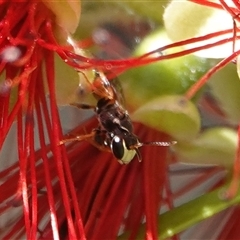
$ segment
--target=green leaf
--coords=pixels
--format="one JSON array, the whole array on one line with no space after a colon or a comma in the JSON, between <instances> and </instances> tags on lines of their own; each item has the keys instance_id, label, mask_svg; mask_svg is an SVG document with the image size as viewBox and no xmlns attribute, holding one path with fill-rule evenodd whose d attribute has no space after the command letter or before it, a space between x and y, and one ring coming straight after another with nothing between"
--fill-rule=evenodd
<instances>
[{"instance_id":1,"label":"green leaf","mask_svg":"<svg viewBox=\"0 0 240 240\"><path fill-rule=\"evenodd\" d=\"M107 23L111 23L112 24L116 23L119 28L123 27L130 24L132 29L134 27L136 32L140 31L139 33L141 34L141 26L139 30L138 24L141 24L141 22L149 23L149 27L155 27L155 24L163 24L162 16L164 9L164 7L167 3L167 1L161 1L150 4L146 1L139 2L138 0L126 1L113 0L109 1L101 0L96 1L82 0L82 14L80 23L75 35L76 38L87 38L92 35L93 31Z\"/></svg>"},{"instance_id":2,"label":"green leaf","mask_svg":"<svg viewBox=\"0 0 240 240\"><path fill-rule=\"evenodd\" d=\"M56 81L56 95L58 104L68 104L74 101L79 84L79 76L76 71L76 70L66 64L59 56L55 55Z\"/></svg>"},{"instance_id":3,"label":"green leaf","mask_svg":"<svg viewBox=\"0 0 240 240\"><path fill-rule=\"evenodd\" d=\"M210 193L205 194L202 196L195 199L172 210L163 214L159 216L160 239L165 239L183 231L197 223L214 215L235 204L240 203L240 193L237 194L236 197L230 200L222 200L219 196L226 190L227 186L226 184L224 187L216 190Z\"/></svg>"},{"instance_id":4,"label":"green leaf","mask_svg":"<svg viewBox=\"0 0 240 240\"><path fill-rule=\"evenodd\" d=\"M53 1L42 0L45 5L55 14L56 18L56 22L60 28L61 27L64 30L71 33L74 33L78 25L80 18L81 7L80 4L80 0L73 1L69 0Z\"/></svg>"},{"instance_id":5,"label":"green leaf","mask_svg":"<svg viewBox=\"0 0 240 240\"><path fill-rule=\"evenodd\" d=\"M160 96L138 108L132 115L132 120L140 122L146 125L156 129L164 132L170 135L177 140L190 139L194 138L197 134L200 128L200 119L198 111L194 104L186 99L182 96L176 95L166 95L164 96Z\"/></svg>"},{"instance_id":6,"label":"green leaf","mask_svg":"<svg viewBox=\"0 0 240 240\"><path fill-rule=\"evenodd\" d=\"M133 0L131 1L125 1L124 3L126 7L128 6L131 11L135 12L140 15L145 17L149 18L157 23L163 24L163 21L162 17L165 7L169 1L170 0L158 1L154 2L154 4L152 4L147 1L138 2L140 1L138 0ZM119 2L119 0L116 1Z\"/></svg>"},{"instance_id":7,"label":"green leaf","mask_svg":"<svg viewBox=\"0 0 240 240\"><path fill-rule=\"evenodd\" d=\"M96 105L96 100L91 91L91 87L90 85L94 78L95 77L93 69L85 70L78 72L70 66L65 63L58 55L55 55L56 80L56 91L57 103L61 105L65 105L65 104L69 105L71 103L85 103L91 105ZM82 50L82 55L86 54ZM78 51L78 49L75 50Z\"/></svg>"},{"instance_id":8,"label":"green leaf","mask_svg":"<svg viewBox=\"0 0 240 240\"><path fill-rule=\"evenodd\" d=\"M173 236L206 219L211 217L220 212L236 204L240 204L240 191L234 198L230 200L222 200L220 197L222 193L226 190L228 185L225 185L224 187L203 195L195 199L184 204L169 211L160 215L158 220L159 230L159 239L167 239ZM137 239L144 239L145 235L145 224L142 224L137 236ZM129 233L125 233L117 239L127 239Z\"/></svg>"},{"instance_id":9,"label":"green leaf","mask_svg":"<svg viewBox=\"0 0 240 240\"><path fill-rule=\"evenodd\" d=\"M211 33L219 31L233 28L233 23L232 16L228 12L223 10L217 9L213 7L204 6L204 1L202 1L202 5L191 2L186 0L176 1L173 0L167 7L165 11L163 16L165 27L169 37L174 41L178 41L205 35ZM232 53L232 42L231 42L209 49L204 50L196 53L200 56L212 58L222 58L227 56ZM232 32L231 34L215 37L212 40L202 41L198 43L191 44L191 47L196 46L203 46L208 43L212 43L220 40L221 39L226 39L232 37ZM237 46L236 49L240 49Z\"/></svg>"},{"instance_id":10,"label":"green leaf","mask_svg":"<svg viewBox=\"0 0 240 240\"><path fill-rule=\"evenodd\" d=\"M126 98L126 104L129 109L134 110L158 96L169 94L184 94L187 90L192 85L213 65L213 61L191 55L180 57L168 60L160 61L153 64L149 64L146 66L138 67L130 70L121 76L121 82L124 94ZM136 50L135 55L139 56L165 45L171 43L171 42L167 36L165 31L160 29L145 38ZM176 48L170 51L168 49L160 54L166 55L169 53L180 51L182 48Z\"/></svg>"},{"instance_id":11,"label":"green leaf","mask_svg":"<svg viewBox=\"0 0 240 240\"><path fill-rule=\"evenodd\" d=\"M175 41L191 38L198 35L200 30L206 23L208 18L212 16L214 12L214 8L207 7L185 0L180 1L172 1L166 8L163 16L164 20L165 27L170 38Z\"/></svg>"},{"instance_id":12,"label":"green leaf","mask_svg":"<svg viewBox=\"0 0 240 240\"><path fill-rule=\"evenodd\" d=\"M213 94L219 103L219 106L226 114L230 123L237 124L239 123L240 119L240 81L236 71L236 65L231 63L230 63L223 69L215 73L211 78L209 82L210 87L211 85L211 90Z\"/></svg>"},{"instance_id":13,"label":"green leaf","mask_svg":"<svg viewBox=\"0 0 240 240\"><path fill-rule=\"evenodd\" d=\"M190 141L179 141L174 147L173 145L175 151L179 158L179 161L187 163L208 164L216 164L221 165L228 168L232 167L234 160L235 155L237 148L237 132L229 128L216 127L214 128L208 129L201 133L197 138Z\"/></svg>"}]
</instances>

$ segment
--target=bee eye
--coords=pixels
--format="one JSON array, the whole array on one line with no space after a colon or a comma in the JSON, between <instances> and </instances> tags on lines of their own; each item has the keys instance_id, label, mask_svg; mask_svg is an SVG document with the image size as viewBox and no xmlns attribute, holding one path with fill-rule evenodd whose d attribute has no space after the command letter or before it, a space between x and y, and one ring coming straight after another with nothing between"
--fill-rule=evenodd
<instances>
[{"instance_id":1,"label":"bee eye","mask_svg":"<svg viewBox=\"0 0 240 240\"><path fill-rule=\"evenodd\" d=\"M135 150L131 150L127 149L124 139L119 138L121 137L115 136L114 136L111 143L111 149L114 155L119 161L122 164L128 164L134 157L136 153L136 151Z\"/></svg>"},{"instance_id":2,"label":"bee eye","mask_svg":"<svg viewBox=\"0 0 240 240\"><path fill-rule=\"evenodd\" d=\"M119 138L121 137L115 136L114 136L112 140L111 147L111 149L114 155L117 159L121 159L124 155L124 148L123 141Z\"/></svg>"}]
</instances>

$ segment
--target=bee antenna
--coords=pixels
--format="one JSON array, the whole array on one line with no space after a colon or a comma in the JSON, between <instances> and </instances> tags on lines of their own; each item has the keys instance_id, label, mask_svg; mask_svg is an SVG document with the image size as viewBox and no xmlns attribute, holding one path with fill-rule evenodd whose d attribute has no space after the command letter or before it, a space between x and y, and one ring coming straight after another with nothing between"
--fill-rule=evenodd
<instances>
[{"instance_id":1,"label":"bee antenna","mask_svg":"<svg viewBox=\"0 0 240 240\"><path fill-rule=\"evenodd\" d=\"M137 148L139 148L143 146L159 146L166 147L174 145L178 142L176 141L167 141L161 142L163 141L159 142L161 141L157 142L139 142L131 147L131 149L135 149L137 153L139 160L141 160L140 156L139 158L140 152L139 154L137 150L139 149Z\"/></svg>"},{"instance_id":2,"label":"bee antenna","mask_svg":"<svg viewBox=\"0 0 240 240\"><path fill-rule=\"evenodd\" d=\"M143 146L148 146L146 145L153 146L161 146L165 147L169 146L174 145L178 142L176 141L166 141L162 142L158 141L160 142L148 142L140 143L142 147Z\"/></svg>"}]
</instances>

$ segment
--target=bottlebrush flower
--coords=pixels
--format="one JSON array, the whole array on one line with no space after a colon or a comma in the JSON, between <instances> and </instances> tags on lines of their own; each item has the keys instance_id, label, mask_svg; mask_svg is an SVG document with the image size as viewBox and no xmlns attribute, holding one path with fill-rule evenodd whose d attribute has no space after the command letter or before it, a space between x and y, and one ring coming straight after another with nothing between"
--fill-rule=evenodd
<instances>
[{"instance_id":1,"label":"bottlebrush flower","mask_svg":"<svg viewBox=\"0 0 240 240\"><path fill-rule=\"evenodd\" d=\"M54 59L54 53L58 54L63 61L76 70L82 70L87 77L92 78L85 72L97 68L106 71L111 77L110 69L116 75L131 68L159 61L186 55L199 50L199 46L191 49L163 53L167 49L178 46L183 46L201 39L192 39L163 46L140 56L127 59L115 60L101 60L88 57L76 51L74 47L67 45L68 33L74 31L78 22L80 9L75 1L63 1L59 3L32 0L19 2L9 1L1 2L0 49L2 78L0 88L0 145L2 150L0 180L1 201L0 210L4 220L4 225L1 230L1 237L4 239L25 237L29 239L57 239L61 238L78 239L94 238L113 239L123 232L133 239L143 232L146 239L158 239L158 215L161 203L167 203L169 208L173 208L172 196L166 176L167 163L171 161L166 148L144 147L140 150L144 160L141 164L135 160L126 166L122 166L112 157L112 153L100 151L87 142L73 142L66 146L60 144L63 138L56 98ZM135 125L134 130L142 141L163 141L171 139L169 135L175 136L182 140L184 136L185 129L195 136L199 128L199 116L195 106L184 98L171 92L171 96L158 96L150 102L143 102L140 107L133 110L133 119L155 128L155 130L139 124ZM85 134L97 126L96 118L83 124L71 131L72 135L80 135ZM175 123L180 119L182 123L172 125L171 117L167 116L160 127L158 123L160 105L160 112L174 117ZM180 229L171 228L165 236L171 236ZM146 116L151 113L155 121L149 121ZM186 128L186 120L193 124L192 128ZM219 170L213 169L205 178ZM12 153L13 162L7 161ZM167 191L167 198L163 194L164 187ZM212 46L200 46L201 50ZM181 188L178 195L187 190ZM18 152L8 150L16 148ZM142 222L146 223L143 231ZM16 141L12 141L11 134Z\"/></svg>"},{"instance_id":2,"label":"bottlebrush flower","mask_svg":"<svg viewBox=\"0 0 240 240\"><path fill-rule=\"evenodd\" d=\"M55 87L54 52L73 67L80 69L94 66L93 64L105 65L104 61L91 60L83 56L77 55L66 46L60 46L58 41L66 42L68 33L74 30L80 13L71 1L56 3L45 1L41 2L32 0L19 2L9 1L1 2L1 75L5 77L1 80L0 93L0 104L1 123L0 145L2 150L1 161L1 211L4 221L1 231L1 238L5 239L25 237L29 239L69 238L74 239L97 238L101 237L105 239L114 238L118 235L121 227L130 231L131 237L135 237L144 217L147 225L146 230L146 238L157 238L157 218L166 170L166 148L147 148L142 151L143 156L150 155L152 159L141 164L134 160L130 167L120 165L112 159L112 154L100 152L86 142L74 142L65 148L60 142L63 138L56 100ZM140 136L147 140L149 135L157 140L168 139L166 135L142 129ZM73 134L84 134L81 125L80 130L74 129ZM16 147L17 153L10 150ZM13 155L9 162L10 156L12 151ZM14 142L9 136L13 136Z\"/></svg>"},{"instance_id":3,"label":"bottlebrush flower","mask_svg":"<svg viewBox=\"0 0 240 240\"><path fill-rule=\"evenodd\" d=\"M54 32L71 32L76 28L80 13L78 4L69 1L64 2L60 5L47 2L35 1L1 1L1 38L0 45L1 63L0 110L0 137L0 143L1 149L6 149L10 153L1 155L1 213L4 217L4 224L1 231L1 238L19 238L25 235L29 239L36 239L49 224L52 228L52 237L58 240L58 217L59 211L66 211L69 226L69 236L76 237L69 198L74 199L74 205L77 200L73 185L67 187L66 180L71 183L72 179L65 170L68 161L64 149L58 146L61 138L61 129L55 97L54 51L64 52L57 42ZM76 224L84 236L79 210L77 209L74 214L79 220ZM54 185L58 186L62 196L62 200L58 201L57 196L54 192ZM14 151L13 159L7 159L17 143L17 155ZM64 8L65 15L55 15L60 10L60 6ZM7 137L10 130L14 140L9 141ZM49 159L49 154L52 155L52 167ZM49 102L46 97L47 90L49 94ZM38 140L34 133L38 132ZM22 215L15 213L24 211ZM63 205L60 210L58 204ZM40 148L39 152L35 151Z\"/></svg>"}]
</instances>

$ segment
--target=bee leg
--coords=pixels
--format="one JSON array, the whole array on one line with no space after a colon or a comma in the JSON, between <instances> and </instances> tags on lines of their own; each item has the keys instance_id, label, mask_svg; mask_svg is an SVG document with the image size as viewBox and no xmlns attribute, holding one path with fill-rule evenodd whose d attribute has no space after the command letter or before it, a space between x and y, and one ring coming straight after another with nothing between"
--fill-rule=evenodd
<instances>
[{"instance_id":1,"label":"bee leg","mask_svg":"<svg viewBox=\"0 0 240 240\"><path fill-rule=\"evenodd\" d=\"M104 130L99 127L100 128L95 129L94 128L92 132L96 133L94 135L94 136L89 142L94 146L100 150L103 151L111 152L110 146L109 143L109 138L107 134L106 130Z\"/></svg>"},{"instance_id":2,"label":"bee leg","mask_svg":"<svg viewBox=\"0 0 240 240\"><path fill-rule=\"evenodd\" d=\"M60 141L59 145L62 145L69 142L77 141L90 140L94 137L95 133L92 131L90 134L80 135L70 138L67 138Z\"/></svg>"},{"instance_id":3,"label":"bee leg","mask_svg":"<svg viewBox=\"0 0 240 240\"><path fill-rule=\"evenodd\" d=\"M69 142L78 141L87 141L94 146L100 150L103 151L111 152L107 139L106 131L99 128L95 129L93 129L91 133L82 135L79 135L71 138L67 138L60 141L59 145L62 145Z\"/></svg>"}]
</instances>

